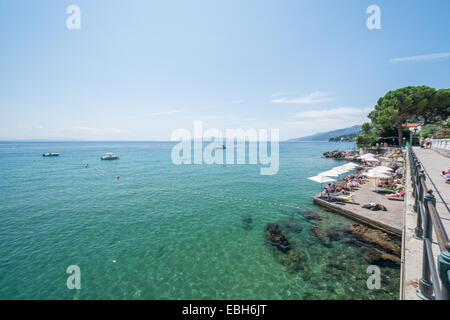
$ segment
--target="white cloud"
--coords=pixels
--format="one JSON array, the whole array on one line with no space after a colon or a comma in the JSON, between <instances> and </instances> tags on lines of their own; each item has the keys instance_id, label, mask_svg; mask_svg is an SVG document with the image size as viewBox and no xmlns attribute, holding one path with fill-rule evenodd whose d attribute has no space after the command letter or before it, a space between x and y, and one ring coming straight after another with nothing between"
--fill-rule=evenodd
<instances>
[{"instance_id":1,"label":"white cloud","mask_svg":"<svg viewBox=\"0 0 450 320\"><path fill-rule=\"evenodd\" d=\"M43 129L43 126L37 123L29 123L25 124L20 124L19 127L20 128L28 130Z\"/></svg>"},{"instance_id":2,"label":"white cloud","mask_svg":"<svg viewBox=\"0 0 450 320\"><path fill-rule=\"evenodd\" d=\"M335 92L325 92L317 91L305 95L300 97L292 98L283 97L283 98L276 99L270 100L274 103L283 104L306 104L304 105L312 104L316 104L329 101L335 100L335 98L331 97Z\"/></svg>"},{"instance_id":3,"label":"white cloud","mask_svg":"<svg viewBox=\"0 0 450 320\"><path fill-rule=\"evenodd\" d=\"M183 109L179 109L177 110L173 110L158 112L146 114L134 116L128 117L131 119L144 118L149 117L153 117L157 116L174 114L179 113L185 112L185 110Z\"/></svg>"},{"instance_id":4,"label":"white cloud","mask_svg":"<svg viewBox=\"0 0 450 320\"><path fill-rule=\"evenodd\" d=\"M441 59L449 58L450 56L450 52L446 52L444 53L437 53L429 54L414 56L397 58L391 59L390 62L414 62L425 61Z\"/></svg>"},{"instance_id":5,"label":"white cloud","mask_svg":"<svg viewBox=\"0 0 450 320\"><path fill-rule=\"evenodd\" d=\"M277 92L271 95L274 97L285 96L293 95L298 93L298 91L291 91L289 92Z\"/></svg>"}]
</instances>

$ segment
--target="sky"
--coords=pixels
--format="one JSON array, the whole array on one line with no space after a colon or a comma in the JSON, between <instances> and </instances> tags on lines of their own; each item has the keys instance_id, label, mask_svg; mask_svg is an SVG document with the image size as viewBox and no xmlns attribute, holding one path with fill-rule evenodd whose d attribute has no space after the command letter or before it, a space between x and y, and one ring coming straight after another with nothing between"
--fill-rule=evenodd
<instances>
[{"instance_id":1,"label":"sky","mask_svg":"<svg viewBox=\"0 0 450 320\"><path fill-rule=\"evenodd\" d=\"M193 131L193 121L202 121L204 129L278 129L282 140L350 126L366 122L368 113L380 97L391 90L410 85L426 85L436 88L450 88L450 1L378 0L276 0L137 1L92 0L0 0L0 140L148 140L169 141L174 130L184 128ZM381 28L369 30L366 23L370 15L365 10L371 5L380 6ZM80 7L80 29L67 29L67 9L71 4Z\"/></svg>"}]
</instances>

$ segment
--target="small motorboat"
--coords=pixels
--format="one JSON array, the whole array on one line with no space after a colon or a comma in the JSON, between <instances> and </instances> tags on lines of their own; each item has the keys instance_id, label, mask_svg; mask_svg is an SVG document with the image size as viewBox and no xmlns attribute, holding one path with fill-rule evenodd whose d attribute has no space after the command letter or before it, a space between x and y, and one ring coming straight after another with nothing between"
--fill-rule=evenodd
<instances>
[{"instance_id":1,"label":"small motorboat","mask_svg":"<svg viewBox=\"0 0 450 320\"><path fill-rule=\"evenodd\" d=\"M58 156L61 154L57 153L45 153L41 156L46 157L53 157Z\"/></svg>"},{"instance_id":2,"label":"small motorboat","mask_svg":"<svg viewBox=\"0 0 450 320\"><path fill-rule=\"evenodd\" d=\"M120 158L118 156L113 154L114 153L107 153L106 155L101 157L101 160L115 160Z\"/></svg>"},{"instance_id":3,"label":"small motorboat","mask_svg":"<svg viewBox=\"0 0 450 320\"><path fill-rule=\"evenodd\" d=\"M220 145L216 146L216 149L226 149L226 146L224 145Z\"/></svg>"}]
</instances>

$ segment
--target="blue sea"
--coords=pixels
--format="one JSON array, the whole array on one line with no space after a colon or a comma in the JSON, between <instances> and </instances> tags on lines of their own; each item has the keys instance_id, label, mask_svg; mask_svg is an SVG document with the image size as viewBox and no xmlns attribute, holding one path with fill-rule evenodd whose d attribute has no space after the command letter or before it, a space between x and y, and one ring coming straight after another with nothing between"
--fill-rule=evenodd
<instances>
[{"instance_id":1,"label":"blue sea","mask_svg":"<svg viewBox=\"0 0 450 320\"><path fill-rule=\"evenodd\" d=\"M312 203L312 196L320 191L321 185L306 178L344 163L321 157L324 151L353 148L353 143L281 143L279 171L276 175L260 175L260 165L174 165L170 159L174 143L166 142L0 142L0 299L398 299L400 269L390 266L381 267L382 286L380 290L369 290L366 284L368 263L363 259L361 248L336 241L329 247L323 246L310 231L310 221L304 217L304 212L312 209L323 218L319 223L322 227L351 225L353 221L323 210ZM293 272L280 263L271 245L266 242L264 228L267 223L289 221L299 227L285 234L297 252L301 252L309 269L308 273L301 271ZM66 283L69 276L66 271L70 265L79 266L81 274L81 289L68 290ZM101 161L99 157L110 151L120 156L119 160ZM59 152L59 157L41 157L44 152Z\"/></svg>"}]
</instances>

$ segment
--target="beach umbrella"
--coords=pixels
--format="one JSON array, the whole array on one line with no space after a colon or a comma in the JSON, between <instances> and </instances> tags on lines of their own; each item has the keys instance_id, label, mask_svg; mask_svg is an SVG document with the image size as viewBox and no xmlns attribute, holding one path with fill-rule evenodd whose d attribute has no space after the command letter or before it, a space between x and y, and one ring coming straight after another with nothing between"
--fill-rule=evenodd
<instances>
[{"instance_id":1,"label":"beach umbrella","mask_svg":"<svg viewBox=\"0 0 450 320\"><path fill-rule=\"evenodd\" d=\"M336 180L326 176L322 176L318 175L319 176L309 177L308 179L319 183L323 183L332 182L336 181Z\"/></svg>"},{"instance_id":2,"label":"beach umbrella","mask_svg":"<svg viewBox=\"0 0 450 320\"><path fill-rule=\"evenodd\" d=\"M351 170L354 171L360 168L361 168L361 166L353 163L349 163L349 164L344 165Z\"/></svg>"},{"instance_id":3,"label":"beach umbrella","mask_svg":"<svg viewBox=\"0 0 450 320\"><path fill-rule=\"evenodd\" d=\"M350 171L355 170L358 166L359 168L359 165L352 163L348 163L339 167L343 170Z\"/></svg>"},{"instance_id":4,"label":"beach umbrella","mask_svg":"<svg viewBox=\"0 0 450 320\"><path fill-rule=\"evenodd\" d=\"M318 176L334 177L338 177L341 173L335 170L329 170L318 174Z\"/></svg>"},{"instance_id":5,"label":"beach umbrella","mask_svg":"<svg viewBox=\"0 0 450 320\"><path fill-rule=\"evenodd\" d=\"M326 176L316 175L318 176L310 177L308 179L321 184L321 193L322 191L322 185L323 183L332 182L336 181L336 180Z\"/></svg>"},{"instance_id":6,"label":"beach umbrella","mask_svg":"<svg viewBox=\"0 0 450 320\"><path fill-rule=\"evenodd\" d=\"M365 175L369 177L380 178L387 178L392 177L388 175L384 172L374 171L368 171Z\"/></svg>"},{"instance_id":7,"label":"beach umbrella","mask_svg":"<svg viewBox=\"0 0 450 320\"><path fill-rule=\"evenodd\" d=\"M393 171L393 169L389 167L383 166L378 166L370 170L379 171Z\"/></svg>"},{"instance_id":8,"label":"beach umbrella","mask_svg":"<svg viewBox=\"0 0 450 320\"><path fill-rule=\"evenodd\" d=\"M351 170L351 169L343 167L344 166L337 166L339 167L335 167L330 170L333 170L339 172L342 174L343 173L345 173Z\"/></svg>"},{"instance_id":9,"label":"beach umbrella","mask_svg":"<svg viewBox=\"0 0 450 320\"><path fill-rule=\"evenodd\" d=\"M373 172L368 172L367 171L366 176L376 178L376 179L381 178L390 178L390 176L382 172L371 171ZM375 183L375 187L377 184L378 183Z\"/></svg>"},{"instance_id":10,"label":"beach umbrella","mask_svg":"<svg viewBox=\"0 0 450 320\"><path fill-rule=\"evenodd\" d=\"M367 171L370 173L384 173L386 174L390 173L389 169L380 168L376 167L378 168L374 168Z\"/></svg>"},{"instance_id":11,"label":"beach umbrella","mask_svg":"<svg viewBox=\"0 0 450 320\"><path fill-rule=\"evenodd\" d=\"M374 154L368 153L363 155L362 155L357 158L357 159L361 159L364 160L372 158L372 159L374 158Z\"/></svg>"},{"instance_id":12,"label":"beach umbrella","mask_svg":"<svg viewBox=\"0 0 450 320\"><path fill-rule=\"evenodd\" d=\"M388 175L389 177L389 172L383 171L368 171L367 174L368 176L375 177L377 175Z\"/></svg>"},{"instance_id":13,"label":"beach umbrella","mask_svg":"<svg viewBox=\"0 0 450 320\"><path fill-rule=\"evenodd\" d=\"M343 166L339 166L334 168L331 170L335 171L339 173L339 175L347 173L347 172L352 170L353 169L342 167Z\"/></svg>"},{"instance_id":14,"label":"beach umbrella","mask_svg":"<svg viewBox=\"0 0 450 320\"><path fill-rule=\"evenodd\" d=\"M361 166L352 162L351 162L349 163L348 163L340 167L350 168L354 168L359 167Z\"/></svg>"}]
</instances>

